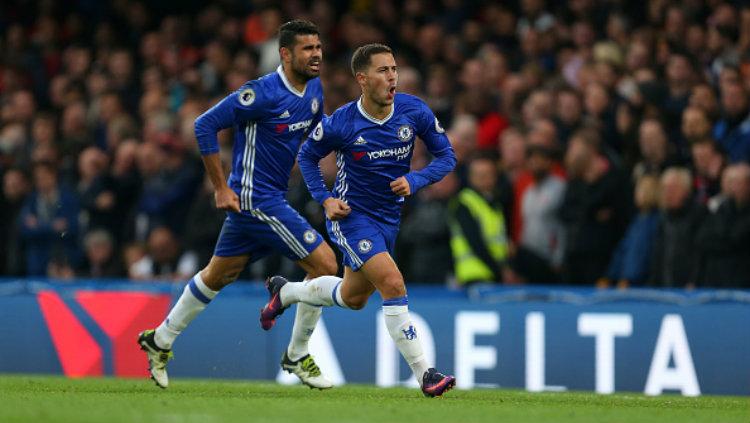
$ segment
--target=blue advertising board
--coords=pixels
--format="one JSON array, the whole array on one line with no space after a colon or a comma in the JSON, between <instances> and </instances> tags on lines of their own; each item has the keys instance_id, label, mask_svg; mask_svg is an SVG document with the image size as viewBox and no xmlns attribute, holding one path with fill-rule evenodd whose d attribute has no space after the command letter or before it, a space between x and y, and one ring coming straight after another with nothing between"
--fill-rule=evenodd
<instances>
[{"instance_id":1,"label":"blue advertising board","mask_svg":"<svg viewBox=\"0 0 750 423\"><path fill-rule=\"evenodd\" d=\"M410 311L427 356L442 371L456 374L459 388L490 387L521 388L533 391L589 390L604 393L627 391L655 395L670 392L691 396L705 394L750 395L750 291L598 291L593 289L548 287L510 288L484 287L467 293L438 287L415 286L409 289ZM25 281L0 281L0 373L61 373L72 377L110 375L125 377L145 377L146 360L134 341L138 331L158 325L183 287L175 285L83 281L73 284ZM226 288L174 343L175 358L169 368L171 377L267 379L294 384L294 378L279 371L278 362L287 344L295 311L288 309L269 333L261 330L257 315L267 298L260 284L239 283ZM375 295L363 310L326 309L309 347L321 368L335 383L367 383L387 386L416 384L393 344L382 321L379 296Z\"/></svg>"}]
</instances>

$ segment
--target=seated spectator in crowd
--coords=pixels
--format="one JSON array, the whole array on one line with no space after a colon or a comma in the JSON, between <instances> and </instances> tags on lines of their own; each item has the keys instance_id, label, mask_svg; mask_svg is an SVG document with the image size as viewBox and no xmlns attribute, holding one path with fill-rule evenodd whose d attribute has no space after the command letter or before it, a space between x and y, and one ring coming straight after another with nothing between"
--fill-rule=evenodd
<instances>
[{"instance_id":1,"label":"seated spectator in crowd","mask_svg":"<svg viewBox=\"0 0 750 423\"><path fill-rule=\"evenodd\" d=\"M26 200L19 216L22 238L25 244L27 269L28 276L55 276L72 274L72 269L79 265L80 255L77 242L79 203L76 195L58 184L57 168L52 163L36 163L33 169L34 191Z\"/></svg>"},{"instance_id":2,"label":"seated spectator in crowd","mask_svg":"<svg viewBox=\"0 0 750 423\"><path fill-rule=\"evenodd\" d=\"M112 233L116 233L121 222L118 218L116 197L112 179L107 173L108 158L106 154L96 147L87 147L78 158L78 170L79 174L78 191L80 198L82 211L84 230L102 228Z\"/></svg>"},{"instance_id":3,"label":"seated spectator in crowd","mask_svg":"<svg viewBox=\"0 0 750 423\"><path fill-rule=\"evenodd\" d=\"M713 136L719 143L727 155L730 163L735 163L741 161L750 162L750 103L748 99L748 93L740 83L730 83L721 87L721 102L722 116L713 128Z\"/></svg>"},{"instance_id":4,"label":"seated spectator in crowd","mask_svg":"<svg viewBox=\"0 0 750 423\"><path fill-rule=\"evenodd\" d=\"M601 151L599 134L591 129L584 129L577 132L571 137L565 157L565 162L569 178L563 202L560 208L560 217L565 227L566 239L563 279L566 284L579 285L593 285L605 271L614 248L625 230L630 214L631 206L628 179L625 173L614 166Z\"/></svg>"},{"instance_id":5,"label":"seated spectator in crowd","mask_svg":"<svg viewBox=\"0 0 750 423\"><path fill-rule=\"evenodd\" d=\"M123 246L121 256L122 262L126 270L127 275L132 278L131 269L133 269L133 265L138 262L142 259L147 256L147 251L145 243L139 242L131 242Z\"/></svg>"},{"instance_id":6,"label":"seated spectator in crowd","mask_svg":"<svg viewBox=\"0 0 750 423\"><path fill-rule=\"evenodd\" d=\"M659 222L658 206L659 194L659 181L655 175L645 175L640 177L636 184L634 199L638 213L631 222L623 238L619 243L610 262L606 276L596 283L600 287L606 287L616 282L618 288L624 288L643 285L647 281L650 269L652 252L655 237Z\"/></svg>"},{"instance_id":7,"label":"seated spectator in crowd","mask_svg":"<svg viewBox=\"0 0 750 423\"><path fill-rule=\"evenodd\" d=\"M467 114L462 114L455 117L452 125L447 133L449 139L455 152L457 160L457 164L454 171L458 175L460 186L465 186L467 182L468 164L471 155L476 149L478 133L478 121L474 116Z\"/></svg>"},{"instance_id":8,"label":"seated spectator in crowd","mask_svg":"<svg viewBox=\"0 0 750 423\"><path fill-rule=\"evenodd\" d=\"M0 222L10 224L0 224L0 274L8 276L20 276L25 274L26 270L24 249L20 238L20 226L15 223L19 221L19 216L30 189L27 175L18 168L11 168L4 173L2 179L2 192L0 196Z\"/></svg>"},{"instance_id":9,"label":"seated spectator in crowd","mask_svg":"<svg viewBox=\"0 0 750 423\"><path fill-rule=\"evenodd\" d=\"M142 180L137 167L137 160L140 144L133 138L122 142L117 148L115 152L109 174L113 184L117 207L115 211L117 215L116 220L119 224L117 231L113 233L118 243L124 240L130 240L134 239L135 226L134 222L135 216L134 210L142 183Z\"/></svg>"},{"instance_id":10,"label":"seated spectator in crowd","mask_svg":"<svg viewBox=\"0 0 750 423\"><path fill-rule=\"evenodd\" d=\"M750 288L750 165L743 163L728 166L726 170L728 189L727 197L719 206L715 213L709 213L699 227L696 236L695 246L698 250L700 266L696 279L697 286L704 286L734 288Z\"/></svg>"},{"instance_id":11,"label":"seated spectator in crowd","mask_svg":"<svg viewBox=\"0 0 750 423\"><path fill-rule=\"evenodd\" d=\"M691 145L697 142L700 142L711 137L712 123L707 114L701 107L689 106L684 111L682 117L681 133L687 143Z\"/></svg>"},{"instance_id":12,"label":"seated spectator in crowd","mask_svg":"<svg viewBox=\"0 0 750 423\"><path fill-rule=\"evenodd\" d=\"M152 230L148 237L147 248L147 255L131 265L128 272L131 279L142 280L153 280L176 281L184 280L197 272L199 265L196 254L191 252L183 252L178 240L170 229L162 226Z\"/></svg>"},{"instance_id":13,"label":"seated spectator in crowd","mask_svg":"<svg viewBox=\"0 0 750 423\"><path fill-rule=\"evenodd\" d=\"M418 193L409 213L403 220L399 237L399 244L404 247L396 251L402 254L405 250L409 256L403 258L406 265L402 267L407 280L423 283L445 283L448 277L453 271L453 260L450 246L451 236L448 224L449 220L449 200L455 196L458 189L458 180L455 174L451 173L440 181L427 187Z\"/></svg>"},{"instance_id":14,"label":"seated spectator in crowd","mask_svg":"<svg viewBox=\"0 0 750 423\"><path fill-rule=\"evenodd\" d=\"M583 123L583 110L582 101L578 92L571 88L565 88L557 92L555 122L557 128L557 132L560 144L563 148L567 146L568 140L573 133L582 127Z\"/></svg>"},{"instance_id":15,"label":"seated spectator in crowd","mask_svg":"<svg viewBox=\"0 0 750 423\"><path fill-rule=\"evenodd\" d=\"M124 277L125 273L121 263L115 253L114 239L110 233L102 229L97 229L87 233L83 240L85 258L85 262L77 274L77 276L85 278L117 278Z\"/></svg>"},{"instance_id":16,"label":"seated spectator in crowd","mask_svg":"<svg viewBox=\"0 0 750 423\"><path fill-rule=\"evenodd\" d=\"M207 264L213 255L215 245L223 224L227 213L216 208L214 197L214 190L207 173L198 192L190 205L186 221L186 226L193 229L186 234L185 243L187 249L197 254L199 265L203 265Z\"/></svg>"},{"instance_id":17,"label":"seated spectator in crowd","mask_svg":"<svg viewBox=\"0 0 750 423\"><path fill-rule=\"evenodd\" d=\"M689 100L689 106L698 108L702 110L711 122L714 122L719 116L719 106L716 93L712 86L707 83L699 83L692 88ZM711 130L713 131L713 126Z\"/></svg>"},{"instance_id":18,"label":"seated spectator in crowd","mask_svg":"<svg viewBox=\"0 0 750 423\"><path fill-rule=\"evenodd\" d=\"M692 201L692 178L689 170L678 167L673 167L666 170L662 175L660 181L660 218L654 245L649 283L653 286L670 287L684 287L692 283L696 269L696 256L695 235L703 216L702 208Z\"/></svg>"},{"instance_id":19,"label":"seated spectator in crowd","mask_svg":"<svg viewBox=\"0 0 750 423\"><path fill-rule=\"evenodd\" d=\"M633 179L636 180L646 174L660 174L663 170L677 162L673 153L673 146L670 144L663 126L657 119L646 119L641 124L639 130L639 143L641 160L635 166L633 170Z\"/></svg>"},{"instance_id":20,"label":"seated spectator in crowd","mask_svg":"<svg viewBox=\"0 0 750 423\"><path fill-rule=\"evenodd\" d=\"M523 205L522 200L526 191L535 183L535 177L533 173L527 165L526 156L517 162L522 166L519 171L512 180L513 186L513 198L511 207L506 205L504 210L506 215L512 214L512 219L509 232L511 233L513 241L518 244L525 225L523 218L522 207ZM558 151L557 131L554 123L550 120L545 119L537 121L532 125L525 138L525 148L521 151L528 155L529 148L538 148L554 153ZM549 171L556 176L563 178L565 177L565 171L559 161L553 158Z\"/></svg>"},{"instance_id":21,"label":"seated spectator in crowd","mask_svg":"<svg viewBox=\"0 0 750 423\"><path fill-rule=\"evenodd\" d=\"M498 177L495 162L488 157L478 156L471 160L469 167L469 186L460 191L450 204L451 249L453 254L456 282L463 286L478 282L503 282L503 268L504 268L509 246L504 214L496 190Z\"/></svg>"},{"instance_id":22,"label":"seated spectator in crowd","mask_svg":"<svg viewBox=\"0 0 750 423\"><path fill-rule=\"evenodd\" d=\"M691 142L691 149L694 177L693 183L695 191L695 199L698 204L707 205L710 199L720 193L722 172L725 166L725 159L719 150L715 142L710 138L704 138Z\"/></svg>"},{"instance_id":23,"label":"seated spectator in crowd","mask_svg":"<svg viewBox=\"0 0 750 423\"><path fill-rule=\"evenodd\" d=\"M183 230L188 209L184 204L189 204L201 180L202 174L194 161L187 155L185 150L174 139L166 138L158 145L152 142L145 142L141 145L138 155L138 166L143 178L143 184L141 194L138 202L136 228L137 239L140 239L153 228L165 225L174 231Z\"/></svg>"},{"instance_id":24,"label":"seated spectator in crowd","mask_svg":"<svg viewBox=\"0 0 750 423\"><path fill-rule=\"evenodd\" d=\"M525 190L521 199L521 212L523 216L523 224L520 243L513 257L511 267L524 282L550 284L559 282L565 246L565 229L559 218L559 210L565 194L566 180L552 172L555 162L555 151L549 147L533 145L528 148L528 169L533 177L533 183Z\"/></svg>"}]
</instances>

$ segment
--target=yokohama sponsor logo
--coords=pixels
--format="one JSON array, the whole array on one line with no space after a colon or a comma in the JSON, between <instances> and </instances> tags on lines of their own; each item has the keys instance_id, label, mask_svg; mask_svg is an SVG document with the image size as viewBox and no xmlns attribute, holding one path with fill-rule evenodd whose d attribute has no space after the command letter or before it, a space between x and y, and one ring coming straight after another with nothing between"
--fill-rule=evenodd
<instances>
[{"instance_id":1,"label":"yokohama sponsor logo","mask_svg":"<svg viewBox=\"0 0 750 423\"><path fill-rule=\"evenodd\" d=\"M367 154L369 159L372 160L383 158L394 157L398 160L405 159L410 152L412 148L412 144L409 144L402 147L397 148L385 149L377 151L368 152Z\"/></svg>"},{"instance_id":2,"label":"yokohama sponsor logo","mask_svg":"<svg viewBox=\"0 0 750 423\"><path fill-rule=\"evenodd\" d=\"M312 118L311 120L307 120L295 123L289 125L289 132L293 132L298 130L307 128L311 125L312 121Z\"/></svg>"}]
</instances>

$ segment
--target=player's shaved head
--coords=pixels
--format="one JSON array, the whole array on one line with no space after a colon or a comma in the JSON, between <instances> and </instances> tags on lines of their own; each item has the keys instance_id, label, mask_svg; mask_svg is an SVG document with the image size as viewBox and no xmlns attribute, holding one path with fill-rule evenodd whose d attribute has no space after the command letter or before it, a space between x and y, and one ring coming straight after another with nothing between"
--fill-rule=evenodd
<instances>
[{"instance_id":1,"label":"player's shaved head","mask_svg":"<svg viewBox=\"0 0 750 423\"><path fill-rule=\"evenodd\" d=\"M291 50L294 46L296 42L296 36L301 35L315 35L319 36L320 32L317 26L312 22L304 20L292 20L280 26L279 31L279 48L286 48Z\"/></svg>"},{"instance_id":2,"label":"player's shaved head","mask_svg":"<svg viewBox=\"0 0 750 423\"><path fill-rule=\"evenodd\" d=\"M351 60L351 69L354 76L359 72L365 72L371 63L371 59L373 55L386 53L393 54L392 49L386 45L375 43L364 45L356 49Z\"/></svg>"}]
</instances>

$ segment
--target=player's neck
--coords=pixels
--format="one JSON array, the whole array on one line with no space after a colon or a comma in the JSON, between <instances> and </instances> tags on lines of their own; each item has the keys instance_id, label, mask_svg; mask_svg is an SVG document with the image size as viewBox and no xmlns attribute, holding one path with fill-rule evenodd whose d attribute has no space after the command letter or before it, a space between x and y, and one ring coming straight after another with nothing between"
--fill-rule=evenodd
<instances>
[{"instance_id":1,"label":"player's neck","mask_svg":"<svg viewBox=\"0 0 750 423\"><path fill-rule=\"evenodd\" d=\"M307 81L300 78L296 73L291 70L291 66L282 66L282 70L287 80L292 86L296 90L300 92L304 92L306 85Z\"/></svg>"},{"instance_id":2,"label":"player's neck","mask_svg":"<svg viewBox=\"0 0 750 423\"><path fill-rule=\"evenodd\" d=\"M392 110L393 104L384 105L380 105L373 101L367 96L363 94L362 99L362 106L365 112L370 116L378 120L382 120L389 116Z\"/></svg>"}]
</instances>

